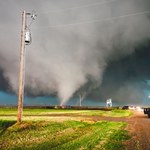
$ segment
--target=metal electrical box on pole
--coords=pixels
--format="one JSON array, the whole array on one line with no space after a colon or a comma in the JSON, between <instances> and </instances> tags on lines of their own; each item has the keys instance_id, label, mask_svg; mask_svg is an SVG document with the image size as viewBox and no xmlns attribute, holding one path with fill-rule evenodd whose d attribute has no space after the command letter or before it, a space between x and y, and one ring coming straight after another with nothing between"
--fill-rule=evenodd
<instances>
[{"instance_id":1,"label":"metal electrical box on pole","mask_svg":"<svg viewBox=\"0 0 150 150\"><path fill-rule=\"evenodd\" d=\"M23 106L24 90L24 80L25 76L24 78L25 73L24 75L25 67L24 69L25 65L25 40L26 24L26 11L23 11L22 16L22 25L21 36L21 40L20 55L20 64L19 79L19 84L18 99L18 108L17 123L19 123L20 124L22 120Z\"/></svg>"}]
</instances>

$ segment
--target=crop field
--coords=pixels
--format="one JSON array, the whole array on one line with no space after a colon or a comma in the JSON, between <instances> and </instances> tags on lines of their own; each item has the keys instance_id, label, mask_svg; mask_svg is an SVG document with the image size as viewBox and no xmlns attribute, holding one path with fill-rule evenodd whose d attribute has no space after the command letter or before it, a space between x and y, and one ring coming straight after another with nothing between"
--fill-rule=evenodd
<instances>
[{"instance_id":1,"label":"crop field","mask_svg":"<svg viewBox=\"0 0 150 150\"><path fill-rule=\"evenodd\" d=\"M16 122L17 108L0 108L0 149L5 150L38 150L100 150L121 150L125 149L125 142L130 139L130 137L125 129L127 125L127 122L101 120L93 121L91 117L128 117L133 114L130 111L120 110L105 111L97 110L71 110L59 109L61 110L53 109L24 109L23 121L19 126Z\"/></svg>"}]
</instances>

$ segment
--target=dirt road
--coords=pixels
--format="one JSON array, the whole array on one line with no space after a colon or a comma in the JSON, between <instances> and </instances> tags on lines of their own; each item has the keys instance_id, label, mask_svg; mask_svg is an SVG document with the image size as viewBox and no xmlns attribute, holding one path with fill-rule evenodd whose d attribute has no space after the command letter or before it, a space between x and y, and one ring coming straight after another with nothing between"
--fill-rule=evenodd
<instances>
[{"instance_id":1,"label":"dirt road","mask_svg":"<svg viewBox=\"0 0 150 150\"><path fill-rule=\"evenodd\" d=\"M125 121L129 122L128 123L127 131L128 129L130 133L132 137L132 139L131 140L127 142L127 150L150 150L150 118L147 117L147 115L144 115L143 112L141 112L135 111L133 116Z\"/></svg>"}]
</instances>

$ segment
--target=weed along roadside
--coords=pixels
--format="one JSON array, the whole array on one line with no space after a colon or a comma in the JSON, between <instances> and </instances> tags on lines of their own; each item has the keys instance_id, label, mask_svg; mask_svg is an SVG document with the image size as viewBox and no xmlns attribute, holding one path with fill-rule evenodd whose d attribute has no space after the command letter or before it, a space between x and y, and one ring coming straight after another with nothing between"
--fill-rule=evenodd
<instances>
[{"instance_id":1,"label":"weed along roadside","mask_svg":"<svg viewBox=\"0 0 150 150\"><path fill-rule=\"evenodd\" d=\"M127 117L131 115L130 111L118 110L109 111L93 110L64 110L30 109L25 109L23 120L23 122L19 125L15 122L15 118L13 118L14 113L16 110L14 109L8 110L4 108L0 110L0 146L2 150L15 149L24 149L31 150L35 149L42 150L70 150L85 149L89 150L93 149L120 150L126 149L125 148L124 142L132 138L128 135L128 131L125 130L127 123L123 121L109 121L104 118L111 117L117 118L120 117ZM93 117L101 117L101 115L103 119L93 120Z\"/></svg>"}]
</instances>

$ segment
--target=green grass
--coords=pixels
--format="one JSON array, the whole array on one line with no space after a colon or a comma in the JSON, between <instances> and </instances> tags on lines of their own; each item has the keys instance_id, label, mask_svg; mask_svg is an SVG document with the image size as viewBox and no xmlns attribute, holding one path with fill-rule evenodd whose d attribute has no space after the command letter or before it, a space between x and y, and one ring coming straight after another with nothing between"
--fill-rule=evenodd
<instances>
[{"instance_id":1,"label":"green grass","mask_svg":"<svg viewBox=\"0 0 150 150\"><path fill-rule=\"evenodd\" d=\"M100 150L98 149L107 150L121 150L125 149L123 143L130 138L127 131L124 130L127 124L123 122L117 122L101 121L95 122L89 119L90 117L95 116L120 117L127 117L132 114L130 111L122 110L103 111L99 110L70 110L60 109L62 110L54 109L24 109L23 116L23 122L19 126L16 122L17 110L16 108L0 108L0 150L31 150L35 149L36 150L84 150ZM64 116L69 118L61 120ZM79 119L75 118L82 117Z\"/></svg>"},{"instance_id":2,"label":"green grass","mask_svg":"<svg viewBox=\"0 0 150 150\"><path fill-rule=\"evenodd\" d=\"M110 122L102 121L94 123L90 123L78 121L53 122L47 121L26 121L19 125L18 124L11 121L5 121L5 124L11 124L11 126L6 126L2 125L1 128L5 130L4 131L0 136L0 142L1 150L13 149L17 150L31 150L35 149L40 150L70 150L85 149L89 150L94 149L101 149L105 148L106 150L110 150L116 147L116 143L119 147L123 148L123 141L124 141L130 138L127 135L127 131L124 130L126 124L122 122ZM112 141L113 138L113 143Z\"/></svg>"},{"instance_id":3,"label":"green grass","mask_svg":"<svg viewBox=\"0 0 150 150\"><path fill-rule=\"evenodd\" d=\"M114 131L112 135L110 137L107 143L104 145L105 149L112 150L121 150L125 149L125 145L122 144L122 141L128 140L132 137L129 136L127 131L125 130L116 130L118 131Z\"/></svg>"},{"instance_id":4,"label":"green grass","mask_svg":"<svg viewBox=\"0 0 150 150\"><path fill-rule=\"evenodd\" d=\"M23 111L24 116L30 116L34 115L36 116L40 115L38 116L56 115L61 115L59 114L64 115L84 115L88 116L86 115L93 116L99 116L116 117L127 117L133 114L132 113L132 112L128 110L125 110L115 109L111 111L95 110L75 110L67 109L69 110L65 109L29 109L25 108ZM0 116L16 116L17 112L17 108L0 108Z\"/></svg>"},{"instance_id":5,"label":"green grass","mask_svg":"<svg viewBox=\"0 0 150 150\"><path fill-rule=\"evenodd\" d=\"M96 116L114 117L128 117L132 115L134 113L129 110L125 110L115 109L110 111L95 110L88 110L85 112L79 112L83 115Z\"/></svg>"}]
</instances>

